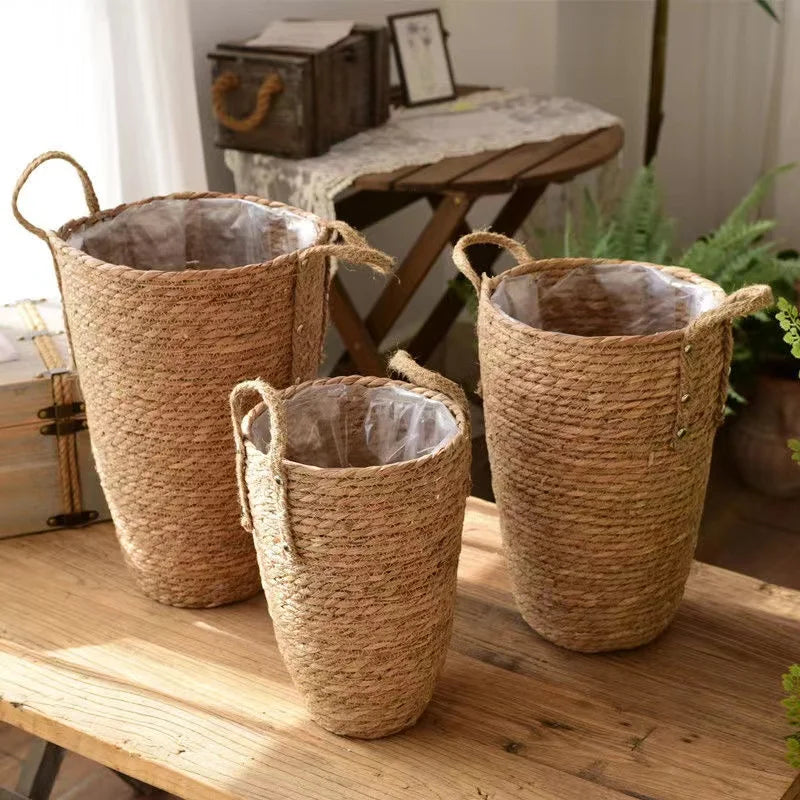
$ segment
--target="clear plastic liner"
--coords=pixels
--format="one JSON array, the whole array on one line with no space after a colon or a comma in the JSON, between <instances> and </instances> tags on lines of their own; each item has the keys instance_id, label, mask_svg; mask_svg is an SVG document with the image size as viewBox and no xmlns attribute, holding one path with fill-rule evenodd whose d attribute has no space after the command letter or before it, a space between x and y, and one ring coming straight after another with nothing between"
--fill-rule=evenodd
<instances>
[{"instance_id":1,"label":"clear plastic liner","mask_svg":"<svg viewBox=\"0 0 800 800\"><path fill-rule=\"evenodd\" d=\"M320 468L359 467L390 464L417 459L440 450L458 434L458 424L453 415L443 403L408 390L392 386L370 387L355 385L334 384L303 389L286 401L286 417L288 429L287 459ZM269 414L265 411L256 418L246 433L251 442L263 452L268 451L270 440Z\"/></svg>"},{"instance_id":2,"label":"clear plastic liner","mask_svg":"<svg viewBox=\"0 0 800 800\"><path fill-rule=\"evenodd\" d=\"M519 275L501 281L491 298L495 306L514 319L536 328L586 336L643 335L683 328L698 315L719 305L722 298L711 287L695 284L646 265L614 264L589 264L575 269L557 279L546 273Z\"/></svg>"},{"instance_id":3,"label":"clear plastic liner","mask_svg":"<svg viewBox=\"0 0 800 800\"><path fill-rule=\"evenodd\" d=\"M105 262L144 269L176 270L240 266L268 261L280 255L313 245L319 237L320 229L313 220L283 208L265 206L236 198L197 198L156 200L127 208L112 218L82 225L69 236L67 244Z\"/></svg>"}]
</instances>

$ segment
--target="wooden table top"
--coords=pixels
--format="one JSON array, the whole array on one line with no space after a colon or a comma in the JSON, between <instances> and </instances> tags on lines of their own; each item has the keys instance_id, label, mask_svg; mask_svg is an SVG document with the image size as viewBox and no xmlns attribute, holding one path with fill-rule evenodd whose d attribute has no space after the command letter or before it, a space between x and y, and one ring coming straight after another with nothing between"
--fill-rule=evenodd
<instances>
[{"instance_id":1,"label":"wooden table top","mask_svg":"<svg viewBox=\"0 0 800 800\"><path fill-rule=\"evenodd\" d=\"M470 499L459 576L459 599L452 648L430 707L416 728L388 739L366 742L329 735L308 719L277 652L263 597L214 610L183 610L162 606L139 595L126 575L110 524L0 541L0 719L130 775L189 798L408 798L579 800L789 800L800 786L783 759L785 726L781 706L780 674L800 656L800 593L696 563L680 613L670 630L648 648L600 656L574 654L545 642L527 627L515 609L501 553L495 506Z\"/></svg>"},{"instance_id":2,"label":"wooden table top","mask_svg":"<svg viewBox=\"0 0 800 800\"><path fill-rule=\"evenodd\" d=\"M362 190L393 191L420 193L458 192L475 195L505 193L521 187L566 181L581 173L606 162L619 152L624 142L624 132L620 126L613 126L585 134L563 136L550 141L534 142L510 148L486 151L471 155L446 158L431 164L404 167L391 172L365 174L355 180L352 187Z\"/></svg>"}]
</instances>

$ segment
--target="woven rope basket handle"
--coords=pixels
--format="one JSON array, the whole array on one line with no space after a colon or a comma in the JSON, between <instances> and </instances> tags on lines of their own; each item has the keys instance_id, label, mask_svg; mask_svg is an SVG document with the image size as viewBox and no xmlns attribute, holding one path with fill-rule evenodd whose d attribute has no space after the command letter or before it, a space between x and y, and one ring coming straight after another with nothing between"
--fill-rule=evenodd
<instances>
[{"instance_id":1,"label":"woven rope basket handle","mask_svg":"<svg viewBox=\"0 0 800 800\"><path fill-rule=\"evenodd\" d=\"M750 285L742 288L727 296L720 305L699 315L688 326L688 338L693 338L699 333L722 322L729 322L740 316L745 316L769 307L774 301L771 288L766 285Z\"/></svg>"},{"instance_id":2,"label":"woven rope basket handle","mask_svg":"<svg viewBox=\"0 0 800 800\"><path fill-rule=\"evenodd\" d=\"M342 221L330 221L325 224L338 234L340 241L317 245L313 245L296 253L289 253L278 257L271 262L273 266L282 264L286 261L294 261L297 257L304 259L315 256L333 257L356 264L363 264L368 266L376 272L388 275L393 273L394 259L387 254L370 246L366 239L358 232Z\"/></svg>"},{"instance_id":3,"label":"woven rope basket handle","mask_svg":"<svg viewBox=\"0 0 800 800\"><path fill-rule=\"evenodd\" d=\"M481 277L472 267L465 249L475 244L494 244L509 251L519 264L530 262L534 259L524 246L515 240L505 235L488 231L477 231L461 237L454 247L452 257L456 266L463 275L468 278L478 292L480 291Z\"/></svg>"},{"instance_id":4,"label":"woven rope basket handle","mask_svg":"<svg viewBox=\"0 0 800 800\"><path fill-rule=\"evenodd\" d=\"M727 296L719 306L703 313L690 322L685 331L684 343L680 351L679 372L679 389L676 418L676 436L680 439L690 432L690 416L688 402L693 395L692 376L693 346L696 339L709 332L714 326L732 322L735 318L748 315L768 307L775 301L770 287L766 285L753 285L744 287ZM729 369L724 369L720 376L717 403L717 426L724 422L728 388L728 377ZM726 327L722 330L723 342L724 363L729 364L732 353L732 337L730 328Z\"/></svg>"},{"instance_id":5,"label":"woven rope basket handle","mask_svg":"<svg viewBox=\"0 0 800 800\"><path fill-rule=\"evenodd\" d=\"M72 157L68 154L60 151L49 151L39 156L30 162L23 171L16 184L12 197L12 211L18 222L27 230L47 243L47 235L45 230L34 225L20 213L18 206L18 200L20 192L30 176L40 165L49 160L56 159L64 160L73 166L78 173L83 187L86 203L90 214L95 214L100 210L98 201L91 181L85 169Z\"/></svg>"},{"instance_id":6,"label":"woven rope basket handle","mask_svg":"<svg viewBox=\"0 0 800 800\"><path fill-rule=\"evenodd\" d=\"M273 95L283 90L283 84L278 74L274 72L266 76L262 82L257 94L255 107L251 113L243 118L237 118L228 113L225 101L226 94L240 86L241 81L236 73L229 71L224 71L215 80L211 88L212 106L213 112L218 121L225 127L237 132L244 133L252 131L264 121L270 109Z\"/></svg>"},{"instance_id":7,"label":"woven rope basket handle","mask_svg":"<svg viewBox=\"0 0 800 800\"><path fill-rule=\"evenodd\" d=\"M411 383L440 393L452 400L463 412L466 426L465 431L467 438L471 438L469 405L466 395L461 387L456 383L433 371L420 366L405 350L397 350L391 358L388 365L389 369L405 377Z\"/></svg>"},{"instance_id":8,"label":"woven rope basket handle","mask_svg":"<svg viewBox=\"0 0 800 800\"><path fill-rule=\"evenodd\" d=\"M241 526L251 534L254 528L249 504L248 493L245 477L246 453L241 428L244 417L254 406L253 399L260 398L264 403L269 415L270 431L270 444L268 456L270 467L270 475L265 479L273 481L276 489L277 507L281 536L284 543L284 547L292 556L296 556L296 551L288 520L288 504L286 475L284 463L288 439L285 411L281 393L261 379L242 381L233 389L229 398L236 450L236 471L241 513Z\"/></svg>"}]
</instances>

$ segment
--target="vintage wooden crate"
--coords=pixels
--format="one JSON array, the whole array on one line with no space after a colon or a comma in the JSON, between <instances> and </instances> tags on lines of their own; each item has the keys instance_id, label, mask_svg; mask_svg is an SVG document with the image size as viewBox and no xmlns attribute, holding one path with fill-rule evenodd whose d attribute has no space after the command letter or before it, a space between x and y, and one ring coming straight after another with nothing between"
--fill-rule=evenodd
<instances>
[{"instance_id":1,"label":"vintage wooden crate","mask_svg":"<svg viewBox=\"0 0 800 800\"><path fill-rule=\"evenodd\" d=\"M0 538L62 527L71 527L110 517L94 466L82 399L76 374L71 370L61 309L59 303L44 301L22 301L0 309L0 333L3 352L11 351L12 359L0 361Z\"/></svg>"},{"instance_id":2,"label":"vintage wooden crate","mask_svg":"<svg viewBox=\"0 0 800 800\"><path fill-rule=\"evenodd\" d=\"M212 106L218 121L217 146L296 158L310 157L326 152L332 144L386 121L389 114L389 39L387 28L356 24L350 36L322 51L288 48L251 47L240 43L222 43L208 56L212 61Z\"/></svg>"}]
</instances>

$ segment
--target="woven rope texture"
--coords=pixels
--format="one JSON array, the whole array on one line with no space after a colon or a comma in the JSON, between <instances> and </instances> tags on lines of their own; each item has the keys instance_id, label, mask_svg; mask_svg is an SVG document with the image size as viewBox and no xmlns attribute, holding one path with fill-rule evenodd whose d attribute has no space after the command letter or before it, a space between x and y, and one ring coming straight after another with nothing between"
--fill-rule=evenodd
<instances>
[{"instance_id":1,"label":"woven rope texture","mask_svg":"<svg viewBox=\"0 0 800 800\"><path fill-rule=\"evenodd\" d=\"M603 295L581 298L579 319L568 303L540 309L549 330L536 329L504 314L489 298L502 281L516 275L533 274L547 286L590 260L532 261L520 244L494 233L476 233L464 237L454 250L454 261L479 291L478 340L488 445L494 490L501 514L502 532L516 599L525 620L541 635L562 646L588 652L636 647L652 639L668 625L678 607L693 556L706 487L714 433L722 417L731 351L731 317L765 307L772 297L767 287L748 287L726 299L720 288L684 269L655 267L712 291L721 305L679 329L650 335L606 336L601 332L613 324L614 310ZM470 244L487 242L508 248L522 264L497 277L477 277L464 252Z\"/></svg>"},{"instance_id":2,"label":"woven rope texture","mask_svg":"<svg viewBox=\"0 0 800 800\"><path fill-rule=\"evenodd\" d=\"M345 377L318 380L277 392L255 381L238 386L231 398L234 426L237 431L255 391L264 401L248 413L243 428L268 411L273 435L266 454L247 438L240 453L245 518L252 516L252 528L271 616L282 656L315 721L334 733L363 738L383 737L414 724L428 703L445 656L451 632L465 500L469 492L470 441L468 420L459 388L402 357L391 364L395 370L406 374L415 384L381 378ZM418 459L379 466L332 468L311 467L281 458L287 438L278 426L285 424L280 406L300 391L333 385L374 387L397 386L444 403L458 423L458 434L439 450Z\"/></svg>"},{"instance_id":3,"label":"woven rope texture","mask_svg":"<svg viewBox=\"0 0 800 800\"><path fill-rule=\"evenodd\" d=\"M334 227L303 212L253 197L239 199L270 207L276 223L263 233L280 251L282 214L309 218L319 229L318 244L259 263L236 267L171 270L136 268L106 263L66 244L71 233L111 219L127 209L161 200L153 198L68 223L57 233L46 233L24 221L36 234L46 238L54 256L76 365L84 397L96 465L126 561L143 593L159 601L178 606L207 607L243 599L259 591L259 577L252 543L240 528L227 399L232 385L260 374L279 387L314 376L322 354L329 276L327 256L337 254L387 269L390 260L338 223ZM206 193L169 196L189 201L237 196ZM49 152L35 161L22 176L20 186L38 163L63 155ZM346 241L342 244L326 243L337 231Z\"/></svg>"}]
</instances>

